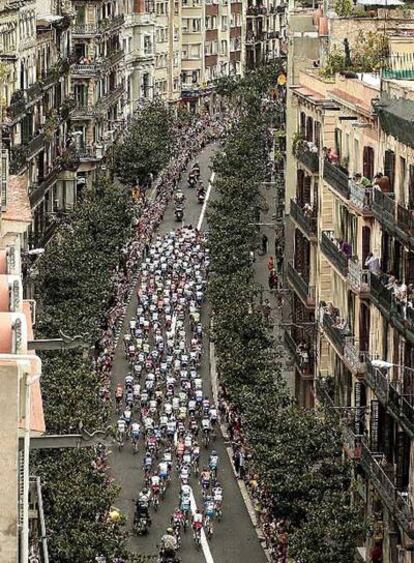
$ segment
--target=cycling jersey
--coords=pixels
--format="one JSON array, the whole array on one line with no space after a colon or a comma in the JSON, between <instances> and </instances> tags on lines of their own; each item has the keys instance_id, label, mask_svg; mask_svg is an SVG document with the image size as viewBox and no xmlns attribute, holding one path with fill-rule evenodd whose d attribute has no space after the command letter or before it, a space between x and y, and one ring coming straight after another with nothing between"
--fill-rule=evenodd
<instances>
[{"instance_id":1,"label":"cycling jersey","mask_svg":"<svg viewBox=\"0 0 414 563\"><path fill-rule=\"evenodd\" d=\"M121 433L125 433L126 431L126 425L125 420L121 419L123 420L118 420L117 424L118 428L118 431Z\"/></svg>"},{"instance_id":2,"label":"cycling jersey","mask_svg":"<svg viewBox=\"0 0 414 563\"><path fill-rule=\"evenodd\" d=\"M151 486L154 488L159 488L160 484L160 477L157 475L151 477Z\"/></svg>"},{"instance_id":3,"label":"cycling jersey","mask_svg":"<svg viewBox=\"0 0 414 563\"><path fill-rule=\"evenodd\" d=\"M135 423L132 424L131 429L131 433L133 437L139 437L140 432L140 428L139 424L135 422Z\"/></svg>"},{"instance_id":4,"label":"cycling jersey","mask_svg":"<svg viewBox=\"0 0 414 563\"><path fill-rule=\"evenodd\" d=\"M206 516L213 517L214 517L215 513L215 506L214 501L206 501L204 507Z\"/></svg>"},{"instance_id":5,"label":"cycling jersey","mask_svg":"<svg viewBox=\"0 0 414 563\"><path fill-rule=\"evenodd\" d=\"M209 464L210 468L214 469L217 468L218 462L218 456L212 456L214 455L210 456Z\"/></svg>"},{"instance_id":6,"label":"cycling jersey","mask_svg":"<svg viewBox=\"0 0 414 563\"><path fill-rule=\"evenodd\" d=\"M203 431L209 430L211 429L210 420L208 419L202 419L202 427Z\"/></svg>"},{"instance_id":7,"label":"cycling jersey","mask_svg":"<svg viewBox=\"0 0 414 563\"><path fill-rule=\"evenodd\" d=\"M162 479L163 478L168 476L168 464L165 462L163 461L159 463L159 475Z\"/></svg>"}]
</instances>

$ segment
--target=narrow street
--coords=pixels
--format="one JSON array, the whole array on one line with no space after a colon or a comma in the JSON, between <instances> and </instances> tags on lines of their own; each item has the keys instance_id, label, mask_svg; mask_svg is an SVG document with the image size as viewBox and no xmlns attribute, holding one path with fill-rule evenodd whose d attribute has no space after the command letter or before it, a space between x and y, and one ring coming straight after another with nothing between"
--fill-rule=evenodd
<instances>
[{"instance_id":1,"label":"narrow street","mask_svg":"<svg viewBox=\"0 0 414 563\"><path fill-rule=\"evenodd\" d=\"M178 554L183 563L213 562L222 563L232 563L236 561L242 563L261 563L267 561L242 499L226 449L226 444L220 434L216 441L208 449L202 448L200 468L202 468L213 448L217 451L220 460L218 478L223 488L224 497L222 522L216 522L213 538L208 542L203 542L199 551L195 548L190 529L182 536L182 546ZM116 506L128 515L128 528L131 532L130 548L138 554L155 555L162 536L169 525L171 516L178 504L180 486L177 471L173 469L171 482L157 512L151 509L152 525L149 535L139 537L132 533L134 502L143 487L144 475L142 467L144 442L141 436L138 456L134 454L130 440L120 452L114 446L110 460L113 475L122 489ZM135 291L130 302L117 348L113 368L113 387L122 382L129 371L129 363L125 358L123 336L136 312L137 300ZM187 174L183 174L181 186L186 198L184 217L184 224L200 227L206 231L206 220L205 207L198 203L195 189L187 189ZM210 371L208 338L204 330L204 350L202 364L200 369L205 394L212 398ZM209 166L212 155L216 149L213 145L203 150L198 159L201 170L201 177L207 189L211 175ZM158 233L163 236L179 226L175 219L173 203L169 205ZM190 480L197 506L202 509L201 489L197 479L192 476ZM203 306L202 319L204 329L209 328L209 319L208 304ZM214 188L210 193L210 201L214 194Z\"/></svg>"}]
</instances>

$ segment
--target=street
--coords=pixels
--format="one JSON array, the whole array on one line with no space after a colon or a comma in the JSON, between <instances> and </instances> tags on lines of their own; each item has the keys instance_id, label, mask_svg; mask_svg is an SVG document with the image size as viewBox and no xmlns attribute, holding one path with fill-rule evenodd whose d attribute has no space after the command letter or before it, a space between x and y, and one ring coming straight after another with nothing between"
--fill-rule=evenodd
<instances>
[{"instance_id":1,"label":"street","mask_svg":"<svg viewBox=\"0 0 414 563\"><path fill-rule=\"evenodd\" d=\"M182 534L182 546L178 555L184 563L211 562L227 563L234 562L248 562L263 563L266 558L251 522L240 493L226 449L226 444L220 434L214 443L208 449L202 448L200 468L206 462L213 446L220 458L218 478L223 488L224 497L222 522L216 524L212 541L202 541L201 549L196 551L190 530ZM110 460L112 474L122 489L116 506L128 517L128 528L131 532L129 547L134 553L153 555L157 553L161 537L170 523L170 517L179 503L179 480L177 472L173 469L171 482L157 512L151 511L152 525L149 535L140 537L132 533L132 524L136 498L143 487L144 477L142 468L144 443L141 437L138 454L134 455L130 440L120 452L114 446ZM130 367L124 353L123 336L136 312L137 299L135 290L129 304L115 355L112 374L113 388L119 383L123 384ZM187 189L187 174L183 174L181 185L185 198L184 224L206 229L206 206L198 203L195 189ZM203 380L204 394L212 398L207 328L210 322L208 304L203 306L202 319L204 330L204 352L200 372ZM211 172L209 165L211 157L216 148L211 146L203 150L198 159L201 171L201 177L207 190L207 196L214 197L214 189L209 187ZM174 205L170 203L158 232L162 236L181 225L174 219ZM201 489L197 479L191 477L190 481L197 507L202 508Z\"/></svg>"}]
</instances>

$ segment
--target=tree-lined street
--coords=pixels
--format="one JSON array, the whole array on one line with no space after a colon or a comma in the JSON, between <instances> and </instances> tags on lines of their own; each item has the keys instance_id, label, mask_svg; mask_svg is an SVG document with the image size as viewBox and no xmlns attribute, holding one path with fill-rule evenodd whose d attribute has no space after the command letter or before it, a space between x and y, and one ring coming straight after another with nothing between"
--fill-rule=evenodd
<instances>
[{"instance_id":1,"label":"tree-lined street","mask_svg":"<svg viewBox=\"0 0 414 563\"><path fill-rule=\"evenodd\" d=\"M219 561L225 563L237 560L242 562L255 561L260 562L266 560L262 549L245 507L236 481L223 438L220 434L208 449L202 448L200 467L207 465L209 453L214 447L219 455L220 465L218 478L223 487L224 499L223 520L215 526L213 538L204 548L197 552L190 531L182 535L183 541L180 556L183 562ZM130 442L119 452L114 448L111 458L112 471L122 489L117 505L128 517L128 529L131 529L135 505L133 501L143 487L144 475L142 467L144 445L141 437L138 455L133 455L133 448ZM179 502L179 477L175 468L172 473L172 480L157 512L150 511L153 522L150 532L147 536L130 535L129 545L135 553L154 554L165 530L169 525L171 516ZM196 190L187 188L187 174L184 174L180 186L185 196L184 224L199 228L204 231L208 228L205 213L208 202L204 205L197 203ZM113 386L122 383L129 369L124 350L123 336L129 329L129 323L136 315L137 300L135 291L128 308L115 356L113 371ZM203 307L202 320L205 331L202 361L200 371L203 382L203 392L212 399L210 374L208 329L210 321L209 307L206 303ZM202 182L207 186L211 177L211 157L217 150L217 146L213 145L205 149L196 159L200 165ZM175 219L173 203L168 208L158 232L162 237L181 225ZM197 479L193 476L190 481L197 506L202 508L201 490ZM210 198L214 199L214 186L211 187Z\"/></svg>"}]
</instances>

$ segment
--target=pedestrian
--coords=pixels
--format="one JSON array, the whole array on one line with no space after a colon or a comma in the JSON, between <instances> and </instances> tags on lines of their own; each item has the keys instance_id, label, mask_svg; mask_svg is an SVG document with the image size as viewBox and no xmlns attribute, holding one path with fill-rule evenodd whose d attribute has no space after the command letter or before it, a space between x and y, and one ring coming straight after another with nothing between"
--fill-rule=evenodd
<instances>
[{"instance_id":1,"label":"pedestrian","mask_svg":"<svg viewBox=\"0 0 414 563\"><path fill-rule=\"evenodd\" d=\"M278 283L278 277L275 269L272 269L269 274L268 283L270 291L271 290L277 289Z\"/></svg>"},{"instance_id":2,"label":"pedestrian","mask_svg":"<svg viewBox=\"0 0 414 563\"><path fill-rule=\"evenodd\" d=\"M235 471L237 478L240 478L240 463L239 450L236 450L233 456L233 459Z\"/></svg>"},{"instance_id":3,"label":"pedestrian","mask_svg":"<svg viewBox=\"0 0 414 563\"><path fill-rule=\"evenodd\" d=\"M269 274L274 268L274 263L273 258L271 255L268 260L268 268Z\"/></svg>"},{"instance_id":4,"label":"pedestrian","mask_svg":"<svg viewBox=\"0 0 414 563\"><path fill-rule=\"evenodd\" d=\"M262 253L263 255L267 253L268 243L268 238L265 233L264 235L263 233L261 241L262 245Z\"/></svg>"},{"instance_id":5,"label":"pedestrian","mask_svg":"<svg viewBox=\"0 0 414 563\"><path fill-rule=\"evenodd\" d=\"M239 467L239 479L243 480L245 476L246 470L245 462L246 462L245 454L242 448L239 451L239 459L238 463Z\"/></svg>"}]
</instances>

